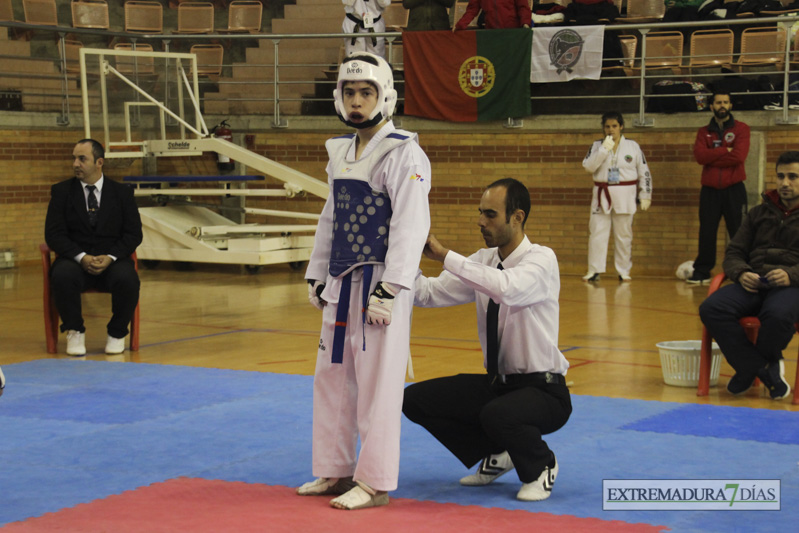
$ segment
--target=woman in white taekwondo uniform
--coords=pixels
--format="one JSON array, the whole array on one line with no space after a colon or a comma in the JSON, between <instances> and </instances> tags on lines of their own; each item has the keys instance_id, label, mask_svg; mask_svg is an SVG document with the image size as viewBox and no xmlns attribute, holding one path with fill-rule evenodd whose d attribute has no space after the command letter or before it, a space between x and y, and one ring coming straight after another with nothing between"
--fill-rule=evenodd
<instances>
[{"instance_id":1,"label":"woman in white taekwondo uniform","mask_svg":"<svg viewBox=\"0 0 799 533\"><path fill-rule=\"evenodd\" d=\"M385 38L367 35L373 33L382 33L386 31L383 16L384 8L391 4L391 0L341 0L345 7L345 16L342 26L343 34L353 34L353 38L346 39L345 50L347 56L360 52L373 53L385 58ZM368 34L363 37L355 38L354 34Z\"/></svg>"},{"instance_id":2,"label":"woman in white taekwondo uniform","mask_svg":"<svg viewBox=\"0 0 799 533\"><path fill-rule=\"evenodd\" d=\"M632 264L631 248L633 235L632 230L633 216L636 211L636 198L640 202L641 210L646 211L651 203L652 177L644 155L637 143L623 136L624 122L622 115L616 112L609 112L602 116L602 126L606 136L603 140L594 142L583 162L583 167L594 176L589 231L588 273L581 279L595 283L606 269L607 247L612 225L615 247L614 262L620 281L629 281Z\"/></svg>"},{"instance_id":3,"label":"woman in white taekwondo uniform","mask_svg":"<svg viewBox=\"0 0 799 533\"><path fill-rule=\"evenodd\" d=\"M395 490L398 482L401 410L408 357L414 281L430 226L428 200L431 172L429 160L418 144L416 134L396 129L390 119L396 100L391 69L382 57L362 52L348 58L341 64L334 97L337 113L346 124L357 129L355 133L327 140L330 161L327 167L330 194L322 211L306 276L311 303L324 311L314 383L313 434L313 474L318 478L296 489L300 495L337 495L330 504L339 509L357 509L388 504L388 491ZM360 455L356 454L356 444L360 436Z\"/></svg>"}]
</instances>

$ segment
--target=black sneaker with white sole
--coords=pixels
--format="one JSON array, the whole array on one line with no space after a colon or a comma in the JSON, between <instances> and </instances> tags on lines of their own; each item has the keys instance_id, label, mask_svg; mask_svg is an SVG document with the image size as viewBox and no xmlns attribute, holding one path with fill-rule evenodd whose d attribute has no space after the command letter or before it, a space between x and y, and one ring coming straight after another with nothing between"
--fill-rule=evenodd
<instances>
[{"instance_id":1,"label":"black sneaker with white sole","mask_svg":"<svg viewBox=\"0 0 799 533\"><path fill-rule=\"evenodd\" d=\"M788 396L791 392L791 388L784 376L784 360L779 358L779 361L771 363L758 371L758 376L769 391L771 398L775 400L779 400Z\"/></svg>"}]
</instances>

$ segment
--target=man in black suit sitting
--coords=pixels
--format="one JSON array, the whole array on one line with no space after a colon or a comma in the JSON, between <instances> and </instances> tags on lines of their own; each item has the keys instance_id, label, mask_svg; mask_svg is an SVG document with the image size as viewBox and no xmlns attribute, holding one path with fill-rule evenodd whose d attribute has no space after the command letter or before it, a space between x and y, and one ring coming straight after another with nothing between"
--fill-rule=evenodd
<instances>
[{"instance_id":1,"label":"man in black suit sitting","mask_svg":"<svg viewBox=\"0 0 799 533\"><path fill-rule=\"evenodd\" d=\"M67 332L67 354L75 356L85 355L85 329L81 309L81 292L91 287L112 293L112 317L107 326L108 335L105 350L106 354L118 354L125 351L124 339L138 302L140 282L131 256L142 240L142 226L133 191L129 188L104 176L102 169L104 161L104 147L93 139L82 139L73 149L73 168L75 177L53 185L45 223L45 239L48 245L57 255L51 270L51 286L56 306L62 321L61 332Z\"/></svg>"}]
</instances>

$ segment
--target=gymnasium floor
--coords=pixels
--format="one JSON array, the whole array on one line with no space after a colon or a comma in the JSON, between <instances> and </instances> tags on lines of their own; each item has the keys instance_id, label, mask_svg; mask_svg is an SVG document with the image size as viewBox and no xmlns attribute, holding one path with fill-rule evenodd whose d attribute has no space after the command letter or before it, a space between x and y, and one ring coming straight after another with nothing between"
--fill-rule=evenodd
<instances>
[{"instance_id":1,"label":"gymnasium floor","mask_svg":"<svg viewBox=\"0 0 799 533\"><path fill-rule=\"evenodd\" d=\"M720 383L707 398L696 398L695 389L667 386L663 382L656 342L700 338L696 309L707 288L690 288L675 279L637 279L627 284L604 280L595 286L565 275L562 279L560 346L573 365L568 375L575 406L571 421L548 439L561 465L552 498L533 504L514 500L519 481L510 473L491 486L479 489L461 487L456 481L467 471L418 426L403 420L401 482L388 507L351 513L329 509L326 498L296 498L291 488L310 478L311 386L320 315L307 302L302 274L280 265L254 275L241 273L238 267L198 266L187 272L165 263L153 270L143 269L141 350L110 359L102 354L109 303L107 295L84 296L89 355L82 361L45 353L41 305L41 272L35 265L0 271L0 319L3 324L0 360L9 382L0 403L4 473L0 488L0 531L312 531L324 524L324 531L484 531L489 529L558 528L563 531L791 531L798 522L799 406L769 400L758 390L736 399L722 391L731 370L723 364ZM781 479L781 511L602 511L602 479ZM412 343L416 380L482 368L472 305L447 310L415 310ZM786 350L788 377L795 374L797 339Z\"/></svg>"}]
</instances>

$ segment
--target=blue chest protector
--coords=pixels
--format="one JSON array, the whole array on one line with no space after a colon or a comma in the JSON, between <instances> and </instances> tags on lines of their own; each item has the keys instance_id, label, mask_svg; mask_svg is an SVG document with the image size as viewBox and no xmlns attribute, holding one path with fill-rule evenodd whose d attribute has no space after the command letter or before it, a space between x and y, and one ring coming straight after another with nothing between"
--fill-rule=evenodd
<instances>
[{"instance_id":1,"label":"blue chest protector","mask_svg":"<svg viewBox=\"0 0 799 533\"><path fill-rule=\"evenodd\" d=\"M387 194L373 190L368 182L355 179L336 179L334 183L335 205L333 228L333 241L329 266L329 271L332 276L337 277L358 266L365 264L378 264L384 262L388 248L389 226L392 212L390 199Z\"/></svg>"},{"instance_id":2,"label":"blue chest protector","mask_svg":"<svg viewBox=\"0 0 799 533\"><path fill-rule=\"evenodd\" d=\"M334 211L332 245L329 272L334 277L338 277L362 265L384 263L389 243L389 232L392 209L390 197L386 191L375 189L369 180L374 168L382 159L384 155L398 146L414 138L398 130L386 136L372 152L358 161L348 161L346 156L352 142L352 135L330 139L327 143L333 174Z\"/></svg>"}]
</instances>

